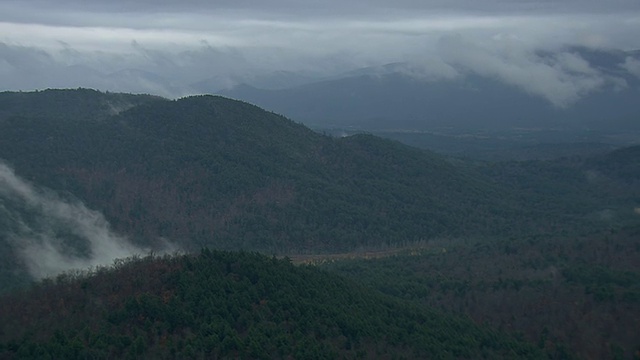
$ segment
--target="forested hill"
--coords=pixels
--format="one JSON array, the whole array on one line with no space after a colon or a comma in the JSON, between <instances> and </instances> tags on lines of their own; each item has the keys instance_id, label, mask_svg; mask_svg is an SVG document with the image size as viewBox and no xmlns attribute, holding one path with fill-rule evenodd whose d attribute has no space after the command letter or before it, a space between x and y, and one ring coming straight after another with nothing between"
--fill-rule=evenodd
<instances>
[{"instance_id":1,"label":"forested hill","mask_svg":"<svg viewBox=\"0 0 640 360\"><path fill-rule=\"evenodd\" d=\"M451 164L440 156L368 135L338 139L318 134L297 123L249 104L213 96L200 96L171 101L147 101L99 121L88 121L92 116L47 116L46 106L53 106L60 112L59 98L78 97L77 91L46 91L19 95L31 99L31 106L41 109L37 114L6 111L0 123L0 157L13 166L18 174L37 184L71 194L104 213L117 231L142 239L165 237L190 249L205 245L230 249L246 248L279 252L347 250L360 246L390 245L441 236L488 235L540 226L531 223L533 210L514 202L511 196L487 178ZM108 94L79 90L84 96L95 96L94 102L125 97L120 94ZM47 93L56 100L41 100ZM0 96L11 97L17 94L5 93ZM68 112L79 112L70 105Z\"/></svg>"},{"instance_id":2,"label":"forested hill","mask_svg":"<svg viewBox=\"0 0 640 360\"><path fill-rule=\"evenodd\" d=\"M369 135L334 138L318 134L295 122L246 103L215 96L195 96L172 101L152 97L103 93L82 89L0 94L0 105L20 100L20 105L3 107L0 119L0 158L15 168L17 174L38 185L79 198L91 208L102 212L117 231L144 243L163 236L189 250L205 246L227 249L249 249L280 253L346 251L361 247L384 247L441 237L471 237L504 236L581 228L594 222L587 215L595 210L579 169L556 166L550 170L546 163L532 166L498 166L487 172L463 162L455 163L441 156ZM126 104L114 112L104 104ZM572 189L568 199L558 188Z\"/></svg>"},{"instance_id":3,"label":"forested hill","mask_svg":"<svg viewBox=\"0 0 640 360\"><path fill-rule=\"evenodd\" d=\"M591 351L562 348L564 340L575 347L597 338L599 354L617 354L635 346L627 332L609 344L607 326L628 315L623 329L630 329L638 299L638 275L633 256L640 222L638 147L623 148L597 157L537 161L483 162L449 158L369 135L336 138L319 134L294 121L246 103L215 96L197 96L175 100L81 89L0 94L0 293L10 293L0 297L0 358L213 358L217 357L374 358L539 358L543 348L552 352L551 359ZM408 254L368 264L370 271L360 272L348 263L334 268L353 280L249 252L228 253L220 250L249 250L281 255L348 253L371 249L386 255L404 246ZM536 349L460 319L440 316L427 307L436 305L483 321L489 319L507 331L517 329L539 344ZM159 249L168 242L192 255L203 249L200 255L135 258L129 261L116 260L113 270L94 266L144 250ZM90 268L86 274L65 273L25 291L15 289L42 277L74 267ZM581 338L565 336L589 326L592 334ZM549 317L566 324L551 332ZM567 302L543 305L558 294ZM371 285L387 295L363 287L356 282Z\"/></svg>"},{"instance_id":4,"label":"forested hill","mask_svg":"<svg viewBox=\"0 0 640 360\"><path fill-rule=\"evenodd\" d=\"M81 120L102 120L120 112L141 104L168 101L160 97L148 95L138 95L118 93L104 93L89 89L50 89L45 91L27 92L0 92L0 120L14 116L35 117L42 117L50 119Z\"/></svg>"},{"instance_id":5,"label":"forested hill","mask_svg":"<svg viewBox=\"0 0 640 360\"><path fill-rule=\"evenodd\" d=\"M201 254L159 258L147 257L118 262L113 269L99 269L90 274L66 275L42 283L26 292L0 297L0 356L4 359L110 359L241 358L264 359L272 358L327 359L346 358L487 359L539 359L546 358L538 347L474 324L469 320L426 309L386 296L344 278L310 267L297 267L287 261L249 253L230 253L204 250Z\"/></svg>"}]
</instances>

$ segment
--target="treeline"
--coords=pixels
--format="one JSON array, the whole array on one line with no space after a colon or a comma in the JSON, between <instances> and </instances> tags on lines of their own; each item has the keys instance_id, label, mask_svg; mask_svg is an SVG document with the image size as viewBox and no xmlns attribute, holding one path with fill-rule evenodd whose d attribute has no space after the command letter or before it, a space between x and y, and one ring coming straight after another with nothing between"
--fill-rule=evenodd
<instances>
[{"instance_id":1,"label":"treeline","mask_svg":"<svg viewBox=\"0 0 640 360\"><path fill-rule=\"evenodd\" d=\"M102 121L118 113L142 104L163 102L168 100L153 95L137 95L122 93L106 93L89 89L77 88L79 89L48 89L43 91L27 92L0 92L0 121L17 116L25 118L41 118L59 121Z\"/></svg>"},{"instance_id":2,"label":"treeline","mask_svg":"<svg viewBox=\"0 0 640 360\"><path fill-rule=\"evenodd\" d=\"M544 358L544 353L532 345L474 324L464 318L445 315L386 296L339 276L329 274L311 266L293 266L290 261L246 252L235 253L205 250L197 255L134 258L117 262L111 269L101 268L83 273L69 273L44 281L28 291L0 297L0 357L8 359L153 358L295 358L324 359L347 358L474 358Z\"/></svg>"},{"instance_id":3,"label":"treeline","mask_svg":"<svg viewBox=\"0 0 640 360\"><path fill-rule=\"evenodd\" d=\"M640 251L637 242L640 228L634 227L618 231L571 237L527 237L498 241L450 240L434 241L422 249L411 250L402 255L368 260L359 259L323 262L321 267L377 289L386 294L411 301L430 309L435 308L472 318L478 323L487 324L520 336L552 354L556 358L607 358L622 359L637 358L640 350L640 341L635 330L640 312L640 265L637 261Z\"/></svg>"}]
</instances>

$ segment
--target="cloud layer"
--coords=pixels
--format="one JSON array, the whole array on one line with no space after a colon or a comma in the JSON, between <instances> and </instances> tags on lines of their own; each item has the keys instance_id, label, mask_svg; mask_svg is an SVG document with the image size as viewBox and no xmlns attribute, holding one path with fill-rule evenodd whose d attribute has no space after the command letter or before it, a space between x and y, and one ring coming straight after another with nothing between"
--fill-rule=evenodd
<instances>
[{"instance_id":1,"label":"cloud layer","mask_svg":"<svg viewBox=\"0 0 640 360\"><path fill-rule=\"evenodd\" d=\"M459 36L442 37L439 48L443 60L449 63L486 77L496 78L508 84L518 87L531 94L544 98L556 106L561 108L569 106L591 92L596 91L606 86L616 86L624 88L626 85L624 79L607 75L594 68L578 54L570 51L560 50L551 54L541 54L529 48L521 42L516 40L493 40L494 44L484 44L470 41Z\"/></svg>"},{"instance_id":2,"label":"cloud layer","mask_svg":"<svg viewBox=\"0 0 640 360\"><path fill-rule=\"evenodd\" d=\"M533 55L540 51L554 51L576 45L595 48L640 49L640 2L619 0L606 3L580 0L546 1L463 0L425 1L404 0L391 3L387 1L317 1L298 2L279 0L271 2L241 1L92 1L66 0L53 2L32 0L7 0L0 4L0 76L3 90L26 90L50 87L92 87L105 90L143 92L175 97L193 93L192 83L217 78L221 87L229 77L258 76L281 70L300 72L319 79L357 68L395 62L413 62L431 76L454 65L476 73L494 77L543 97L558 106L564 106L610 82L571 54L562 54L550 61ZM632 59L623 67L637 73L637 67Z\"/></svg>"}]
</instances>

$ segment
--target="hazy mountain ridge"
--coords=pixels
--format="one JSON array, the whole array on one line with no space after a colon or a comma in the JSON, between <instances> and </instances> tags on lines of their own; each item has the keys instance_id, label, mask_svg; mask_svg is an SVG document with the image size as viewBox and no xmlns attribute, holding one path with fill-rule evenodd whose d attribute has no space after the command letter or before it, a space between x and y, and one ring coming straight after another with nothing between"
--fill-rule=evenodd
<instances>
[{"instance_id":1,"label":"hazy mountain ridge","mask_svg":"<svg viewBox=\"0 0 640 360\"><path fill-rule=\"evenodd\" d=\"M383 205L387 200L395 202L396 211L406 212L404 204L371 188L379 197L362 190L378 181L395 188L394 193L409 202L397 179L423 185L424 199L439 208L437 197L447 194L461 201L481 194L465 196L466 187L442 192L440 186L448 187L446 178L459 176L457 170L436 156L427 157L417 150L403 150L403 146L363 136L340 140L319 135L302 126L249 105L213 97L198 97L132 108L110 121L101 123L73 124L75 135L63 133L64 124L56 123L57 132L43 126L51 123L19 119L8 122L3 143L6 152L12 151L30 170L28 176L42 179L49 169L50 182L43 183L54 188L68 189L73 185L75 194L101 209L113 209L107 212L117 227L138 217L142 222L136 231L157 233L158 229L147 229L147 222L155 223L160 219L170 220L176 213L165 213L168 205L178 214L202 211L202 223L195 231L209 233L204 221L211 216L232 221L239 209L254 203L256 194L275 192L294 199L288 206L278 205L272 211L297 218L309 210L302 210L308 206L327 206L336 199L354 199L340 203L351 213L348 217L366 227L370 220L363 220L364 203ZM35 141L48 138L48 142L35 144L28 154L21 154L13 141ZM317 219L297 230L305 233L307 228L330 230ZM331 216L339 227L352 227L340 213ZM204 199L189 201L189 205L182 199L187 193ZM184 237L191 238L194 230L185 229ZM314 247L330 239L314 240ZM363 175L370 177L357 186ZM176 234L161 233L157 235L172 237ZM167 227L182 230L185 225ZM465 183L474 181L459 177ZM114 196L122 202L111 202ZM149 194L145 188L157 190ZM395 161L411 163L396 165ZM298 209L288 215L291 207ZM415 198L410 208L417 206ZM434 169L433 173L424 172L430 168Z\"/></svg>"},{"instance_id":2,"label":"hazy mountain ridge","mask_svg":"<svg viewBox=\"0 0 640 360\"><path fill-rule=\"evenodd\" d=\"M567 109L556 108L543 100L493 80L470 76L465 80L427 82L413 79L402 74L390 74L373 77L368 75L313 84L286 90L262 90L245 86L222 92L226 96L251 102L297 119L315 127L344 127L355 126L365 129L411 129L426 130L446 126L473 129L506 129L518 127L546 128L591 128L606 129L609 125L619 129L637 129L634 114L638 113L637 102L639 95L637 87L612 93L602 92L588 95Z\"/></svg>"},{"instance_id":3,"label":"hazy mountain ridge","mask_svg":"<svg viewBox=\"0 0 640 360\"><path fill-rule=\"evenodd\" d=\"M427 130L445 126L466 129L507 129L519 127L538 128L559 128L613 130L638 129L635 113L639 113L640 78L627 63L638 60L637 52L630 52L569 48L559 53L537 54L541 63L548 61L557 62L579 78L584 75L586 84L561 83L557 86L566 86L566 91L577 91L576 98L565 106L555 105L542 96L538 88L535 93L519 85L509 83L496 75L481 73L453 64L457 75L451 77L431 75L419 66L406 63L400 63L354 71L340 77L280 90L266 90L246 84L220 92L226 96L251 102L319 128L356 126L366 130L395 129ZM592 77L589 89L579 90L579 86L586 86L588 77Z\"/></svg>"}]
</instances>

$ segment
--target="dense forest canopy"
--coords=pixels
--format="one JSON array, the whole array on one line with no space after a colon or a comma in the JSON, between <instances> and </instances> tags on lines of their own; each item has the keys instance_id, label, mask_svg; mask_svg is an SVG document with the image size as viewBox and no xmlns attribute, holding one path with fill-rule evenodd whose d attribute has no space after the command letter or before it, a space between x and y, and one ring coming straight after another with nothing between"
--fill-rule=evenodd
<instances>
[{"instance_id":1,"label":"dense forest canopy","mask_svg":"<svg viewBox=\"0 0 640 360\"><path fill-rule=\"evenodd\" d=\"M533 345L473 323L467 319L446 315L389 297L344 278L321 271L314 267L294 266L286 259L282 260L245 252L233 253L206 250L197 255L136 258L119 262L112 270L98 269L89 274L68 274L40 284L26 293L0 298L1 310L0 356L4 358L146 358L153 359L176 358L300 358L333 359L342 357L371 358L517 358L542 359L544 353Z\"/></svg>"},{"instance_id":2,"label":"dense forest canopy","mask_svg":"<svg viewBox=\"0 0 640 360\"><path fill-rule=\"evenodd\" d=\"M144 95L118 94L79 89L0 94L0 292L9 293L0 298L0 353L9 358L78 357L307 357L508 358L631 356L638 348L631 327L638 313L637 229L640 225L639 146L546 160L490 162L449 157L369 134L334 138L247 103L216 96L196 96L173 100ZM290 261L245 252L231 253L217 250L247 250L301 259L314 254L335 262L320 268L292 265ZM111 269L94 266L126 254L177 250L199 254L117 260ZM86 273L66 273L26 290L14 290L73 266L94 267ZM374 261L336 259L365 257L371 251L382 257ZM500 327L502 334L483 325Z\"/></svg>"}]
</instances>

